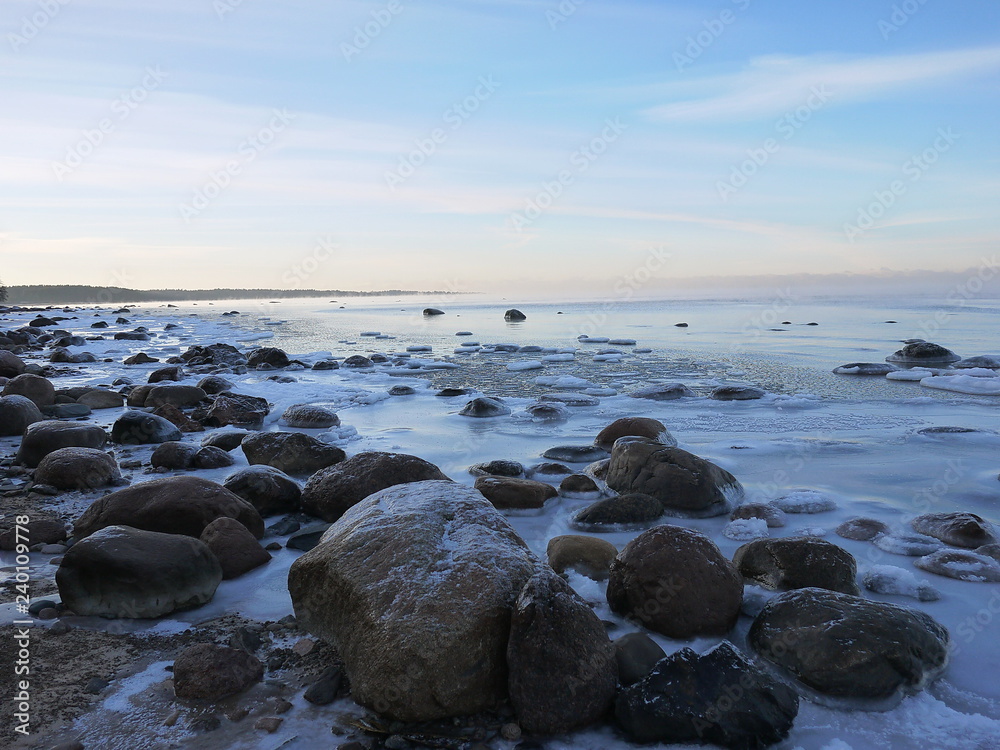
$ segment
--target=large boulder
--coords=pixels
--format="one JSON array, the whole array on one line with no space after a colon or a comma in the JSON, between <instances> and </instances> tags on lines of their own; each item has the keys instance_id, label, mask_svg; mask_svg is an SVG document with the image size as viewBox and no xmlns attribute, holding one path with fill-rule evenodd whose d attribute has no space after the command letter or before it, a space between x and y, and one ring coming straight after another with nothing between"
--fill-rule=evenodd
<instances>
[{"instance_id":1,"label":"large boulder","mask_svg":"<svg viewBox=\"0 0 1000 750\"><path fill-rule=\"evenodd\" d=\"M78 403L85 405L94 410L121 408L125 402L125 398L118 392L102 389L93 389L79 396Z\"/></svg>"},{"instance_id":2,"label":"large boulder","mask_svg":"<svg viewBox=\"0 0 1000 750\"><path fill-rule=\"evenodd\" d=\"M336 521L351 507L370 495L381 490L395 485L420 481L449 479L436 466L418 457L406 454L377 452L361 452L334 466L316 473L309 479L303 490L301 501L303 511L329 522Z\"/></svg>"},{"instance_id":3,"label":"large boulder","mask_svg":"<svg viewBox=\"0 0 1000 750\"><path fill-rule=\"evenodd\" d=\"M539 562L504 518L478 491L449 481L436 480L392 486L351 507L326 533L319 545L292 563L288 583L296 617L302 627L332 644L343 659L355 701L384 716L401 721L420 721L472 714L499 706L508 697L506 657L513 604Z\"/></svg>"},{"instance_id":4,"label":"large boulder","mask_svg":"<svg viewBox=\"0 0 1000 750\"><path fill-rule=\"evenodd\" d=\"M195 385L154 385L146 393L143 406L153 408L168 404L179 408L192 407L207 398L207 394Z\"/></svg>"},{"instance_id":5,"label":"large boulder","mask_svg":"<svg viewBox=\"0 0 1000 750\"><path fill-rule=\"evenodd\" d=\"M163 417L141 411L129 410L118 417L112 426L111 437L112 441L119 444L135 445L158 444L170 441L180 441L183 433L172 423Z\"/></svg>"},{"instance_id":6,"label":"large boulder","mask_svg":"<svg viewBox=\"0 0 1000 750\"><path fill-rule=\"evenodd\" d=\"M591 536L577 535L561 535L548 540L546 554L550 567L556 572L561 574L571 570L597 581L603 581L609 577L610 567L618 553L617 548L608 541Z\"/></svg>"},{"instance_id":7,"label":"large boulder","mask_svg":"<svg viewBox=\"0 0 1000 750\"><path fill-rule=\"evenodd\" d=\"M728 511L729 501L742 496L742 487L733 475L710 462L679 448L667 446L656 441L641 438L616 441L613 449L606 479L608 486L620 493L644 493L659 499L667 511L699 516L719 515Z\"/></svg>"},{"instance_id":8,"label":"large boulder","mask_svg":"<svg viewBox=\"0 0 1000 750\"><path fill-rule=\"evenodd\" d=\"M25 372L26 366L24 361L10 351L0 349L0 377L14 378Z\"/></svg>"},{"instance_id":9,"label":"large boulder","mask_svg":"<svg viewBox=\"0 0 1000 750\"><path fill-rule=\"evenodd\" d=\"M100 487L122 483L122 479L117 462L111 454L92 448L68 447L53 451L43 458L36 469L34 477L35 482L66 490L90 490Z\"/></svg>"},{"instance_id":10,"label":"large boulder","mask_svg":"<svg viewBox=\"0 0 1000 750\"><path fill-rule=\"evenodd\" d=\"M18 395L26 397L40 407L50 406L55 403L55 388L48 379L34 374L24 373L11 379L3 386L2 395L7 396Z\"/></svg>"},{"instance_id":11,"label":"large boulder","mask_svg":"<svg viewBox=\"0 0 1000 750\"><path fill-rule=\"evenodd\" d=\"M115 525L106 527L73 545L65 554L56 574L56 581L63 604L78 615L118 618L154 618L181 609L195 607L210 601L223 576L220 564L209 548L197 539L181 535L155 532Z\"/></svg>"},{"instance_id":12,"label":"large boulder","mask_svg":"<svg viewBox=\"0 0 1000 750\"><path fill-rule=\"evenodd\" d=\"M661 742L671 744L709 744L741 750L763 748L781 741L788 735L798 711L798 698L795 691L772 677L750 661L726 640L708 652L700 655L688 647L663 658L646 677L622 691L616 702L616 717L631 741L642 743Z\"/></svg>"},{"instance_id":13,"label":"large boulder","mask_svg":"<svg viewBox=\"0 0 1000 750\"><path fill-rule=\"evenodd\" d=\"M44 417L36 404L26 397L18 395L0 397L0 436L21 436L29 425L42 421Z\"/></svg>"},{"instance_id":14,"label":"large boulder","mask_svg":"<svg viewBox=\"0 0 1000 750\"><path fill-rule=\"evenodd\" d=\"M750 645L758 655L788 672L807 686L829 697L862 699L889 699L900 693L920 690L943 670L948 660L950 640L946 629L924 612L818 588L805 588L784 593L770 600L752 623L748 637Z\"/></svg>"},{"instance_id":15,"label":"large boulder","mask_svg":"<svg viewBox=\"0 0 1000 750\"><path fill-rule=\"evenodd\" d=\"M329 409L315 404L294 404L286 409L283 413L282 418L289 427L305 429L323 429L340 425L340 420L337 414Z\"/></svg>"},{"instance_id":16,"label":"large boulder","mask_svg":"<svg viewBox=\"0 0 1000 750\"><path fill-rule=\"evenodd\" d=\"M857 581L857 568L855 558L844 549L828 541L813 537L790 537L778 539L758 539L741 546L734 554L733 563L745 579L771 590L786 590L813 587L857 595L860 591Z\"/></svg>"},{"instance_id":17,"label":"large boulder","mask_svg":"<svg viewBox=\"0 0 1000 750\"><path fill-rule=\"evenodd\" d=\"M615 651L599 618L563 579L550 570L543 569L530 578L520 593L514 607L507 650L510 699L522 728L537 734L561 734L600 720L611 705L616 692L618 673Z\"/></svg>"},{"instance_id":18,"label":"large boulder","mask_svg":"<svg viewBox=\"0 0 1000 750\"><path fill-rule=\"evenodd\" d=\"M26 525L20 523L20 529L14 526L0 533L0 550L9 551L15 551L19 543L23 545L25 536L30 545L62 543L67 537L66 526L64 522L58 519L50 518L37 518L28 521ZM9 518L9 523L13 523L14 518Z\"/></svg>"},{"instance_id":19,"label":"large boulder","mask_svg":"<svg viewBox=\"0 0 1000 750\"><path fill-rule=\"evenodd\" d=\"M262 517L284 513L293 512L298 509L302 492L298 484L290 477L280 470L268 465L254 465L236 471L228 476L223 483L225 487L253 505Z\"/></svg>"},{"instance_id":20,"label":"large boulder","mask_svg":"<svg viewBox=\"0 0 1000 750\"><path fill-rule=\"evenodd\" d=\"M491 476L482 476L477 478L474 484L475 489L479 491L498 509L535 509L542 508L546 500L556 497L559 493L552 485L539 481L509 477Z\"/></svg>"},{"instance_id":21,"label":"large boulder","mask_svg":"<svg viewBox=\"0 0 1000 750\"><path fill-rule=\"evenodd\" d=\"M271 556L241 522L229 517L219 517L205 527L200 538L212 551L218 559L221 566L224 580L235 578L270 561Z\"/></svg>"},{"instance_id":22,"label":"large boulder","mask_svg":"<svg viewBox=\"0 0 1000 750\"><path fill-rule=\"evenodd\" d=\"M74 536L85 537L107 526L122 525L153 531L199 537L206 526L219 517L229 517L238 520L258 539L263 536L264 528L262 519L252 505L218 484L196 476L174 476L136 484L95 500L74 524Z\"/></svg>"},{"instance_id":23,"label":"large boulder","mask_svg":"<svg viewBox=\"0 0 1000 750\"><path fill-rule=\"evenodd\" d=\"M263 432L249 435L240 445L250 464L266 464L289 474L311 474L343 461L346 455L343 449L323 442L311 436L296 432Z\"/></svg>"},{"instance_id":24,"label":"large boulder","mask_svg":"<svg viewBox=\"0 0 1000 750\"><path fill-rule=\"evenodd\" d=\"M510 322L517 322L526 320L526 315L522 312L517 309L512 309L507 310L504 314L504 320Z\"/></svg>"},{"instance_id":25,"label":"large boulder","mask_svg":"<svg viewBox=\"0 0 1000 750\"><path fill-rule=\"evenodd\" d=\"M279 348L269 347L262 347L252 351L248 356L247 364L250 368L261 369L277 369L287 367L291 362L285 352Z\"/></svg>"},{"instance_id":26,"label":"large boulder","mask_svg":"<svg viewBox=\"0 0 1000 750\"><path fill-rule=\"evenodd\" d=\"M585 530L600 530L604 528L613 528L644 527L664 516L663 504L657 499L643 493L629 493L600 500L580 510L572 517L571 526Z\"/></svg>"},{"instance_id":27,"label":"large boulder","mask_svg":"<svg viewBox=\"0 0 1000 750\"><path fill-rule=\"evenodd\" d=\"M202 643L188 647L178 655L173 666L173 678L175 694L180 698L199 700L217 701L243 691L262 679L264 671L263 665L256 656L244 650L207 643Z\"/></svg>"},{"instance_id":28,"label":"large boulder","mask_svg":"<svg viewBox=\"0 0 1000 750\"><path fill-rule=\"evenodd\" d=\"M216 427L234 425L242 427L257 428L261 426L265 417L269 414L270 406L266 399L242 394L237 394L226 391L218 394L205 414L205 425Z\"/></svg>"},{"instance_id":29,"label":"large boulder","mask_svg":"<svg viewBox=\"0 0 1000 750\"><path fill-rule=\"evenodd\" d=\"M602 430L595 439L595 445L607 451L611 451L617 439L623 437L642 437L654 440L669 446L676 446L676 441L660 420L644 417L624 417L616 420Z\"/></svg>"},{"instance_id":30,"label":"large boulder","mask_svg":"<svg viewBox=\"0 0 1000 750\"><path fill-rule=\"evenodd\" d=\"M189 366L210 365L233 367L247 365L247 357L240 352L237 348L229 344L218 343L205 346L199 345L189 347L187 351L180 356Z\"/></svg>"},{"instance_id":31,"label":"large boulder","mask_svg":"<svg viewBox=\"0 0 1000 750\"><path fill-rule=\"evenodd\" d=\"M995 543L997 539L991 524L980 516L965 512L943 512L923 514L912 520L911 525L914 531L940 540L950 545L966 548L975 548L985 545Z\"/></svg>"},{"instance_id":32,"label":"large boulder","mask_svg":"<svg viewBox=\"0 0 1000 750\"><path fill-rule=\"evenodd\" d=\"M676 639L684 639L701 635L723 635L733 627L738 617L742 601L743 581L736 569L709 538L699 532L679 526L664 524L641 533L627 544L611 566L607 597L613 611L634 619L650 629Z\"/></svg>"},{"instance_id":33,"label":"large boulder","mask_svg":"<svg viewBox=\"0 0 1000 750\"><path fill-rule=\"evenodd\" d=\"M107 435L103 429L95 425L53 420L48 420L33 423L27 427L17 454L17 462L31 468L37 467L40 461L48 454L61 448L72 447L103 448L107 442Z\"/></svg>"}]
</instances>

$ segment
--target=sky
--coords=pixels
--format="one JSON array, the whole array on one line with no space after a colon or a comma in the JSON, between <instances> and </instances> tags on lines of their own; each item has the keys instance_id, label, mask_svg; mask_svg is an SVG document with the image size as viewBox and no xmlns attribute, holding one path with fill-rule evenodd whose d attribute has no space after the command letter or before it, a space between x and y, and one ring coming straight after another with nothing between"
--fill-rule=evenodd
<instances>
[{"instance_id":1,"label":"sky","mask_svg":"<svg viewBox=\"0 0 1000 750\"><path fill-rule=\"evenodd\" d=\"M245 287L599 293L633 277L651 293L707 276L877 274L929 271L958 273L995 266L1000 234L1000 5L993 0L687 1L523 0L355 1L281 0L0 0L0 276L6 284L81 284L143 288Z\"/></svg>"}]
</instances>

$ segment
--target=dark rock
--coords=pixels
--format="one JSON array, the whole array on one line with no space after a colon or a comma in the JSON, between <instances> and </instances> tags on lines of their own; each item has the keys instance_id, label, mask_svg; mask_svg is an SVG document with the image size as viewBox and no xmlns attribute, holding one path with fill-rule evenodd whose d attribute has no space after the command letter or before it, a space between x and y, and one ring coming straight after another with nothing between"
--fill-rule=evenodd
<instances>
[{"instance_id":1,"label":"dark rock","mask_svg":"<svg viewBox=\"0 0 1000 750\"><path fill-rule=\"evenodd\" d=\"M22 524L22 528L27 528L27 537L31 544L54 544L64 541L67 537L65 525L61 520L49 519L32 519L26 525ZM18 543L16 529L12 528L0 533L0 550L9 551L15 550Z\"/></svg>"},{"instance_id":2,"label":"dark rock","mask_svg":"<svg viewBox=\"0 0 1000 750\"><path fill-rule=\"evenodd\" d=\"M240 446L244 438L251 433L247 431L241 430L224 430L222 431L214 432L206 436L202 441L202 446L214 446L226 451L231 451Z\"/></svg>"},{"instance_id":3,"label":"dark rock","mask_svg":"<svg viewBox=\"0 0 1000 750\"><path fill-rule=\"evenodd\" d=\"M284 368L290 365L291 363L286 353L282 350L278 348L268 347L262 347L252 351L249 355L247 361L247 366L253 369L260 369L262 365L266 365L271 368L278 369Z\"/></svg>"},{"instance_id":4,"label":"dark rock","mask_svg":"<svg viewBox=\"0 0 1000 750\"><path fill-rule=\"evenodd\" d=\"M285 546L290 549L294 549L306 552L310 551L318 545L326 531L330 528L331 524L322 522L308 525L292 535L286 542Z\"/></svg>"},{"instance_id":5,"label":"dark rock","mask_svg":"<svg viewBox=\"0 0 1000 750\"><path fill-rule=\"evenodd\" d=\"M957 354L939 345L928 342L921 341L919 342L909 343L893 354L885 358L887 362L902 364L938 363L943 364L962 360Z\"/></svg>"},{"instance_id":6,"label":"dark rock","mask_svg":"<svg viewBox=\"0 0 1000 750\"><path fill-rule=\"evenodd\" d=\"M155 409L152 413L156 416L164 418L179 429L185 433L202 432L206 429L202 424L190 418L174 405L166 404Z\"/></svg>"},{"instance_id":7,"label":"dark rock","mask_svg":"<svg viewBox=\"0 0 1000 750\"><path fill-rule=\"evenodd\" d=\"M526 320L526 315L522 312L516 309L510 309L505 312L504 317L505 321L511 322L512 321L521 321Z\"/></svg>"},{"instance_id":8,"label":"dark rock","mask_svg":"<svg viewBox=\"0 0 1000 750\"><path fill-rule=\"evenodd\" d=\"M542 454L544 458L550 459L554 461L562 461L570 463L588 463L604 459L608 457L608 452L596 446L590 445L565 445L553 447L547 450Z\"/></svg>"},{"instance_id":9,"label":"dark rock","mask_svg":"<svg viewBox=\"0 0 1000 750\"><path fill-rule=\"evenodd\" d=\"M183 372L181 366L172 366L155 370L148 375L147 383L151 384L168 381L172 381L177 382L183 379Z\"/></svg>"},{"instance_id":10,"label":"dark rock","mask_svg":"<svg viewBox=\"0 0 1000 750\"><path fill-rule=\"evenodd\" d=\"M299 507L301 492L299 485L290 477L278 469L268 465L255 465L239 470L227 477L222 485L254 506L262 517L294 511Z\"/></svg>"},{"instance_id":11,"label":"dark rock","mask_svg":"<svg viewBox=\"0 0 1000 750\"><path fill-rule=\"evenodd\" d=\"M911 521L912 528L918 533L933 537L953 546L973 549L985 545L995 543L997 539L990 523L977 515L964 512L944 512L942 513L930 513L919 516Z\"/></svg>"},{"instance_id":12,"label":"dark rock","mask_svg":"<svg viewBox=\"0 0 1000 750\"><path fill-rule=\"evenodd\" d=\"M395 385L388 389L389 396L404 396L413 395L417 392L412 386L404 385Z\"/></svg>"},{"instance_id":13,"label":"dark rock","mask_svg":"<svg viewBox=\"0 0 1000 750\"><path fill-rule=\"evenodd\" d=\"M784 512L772 505L764 503L746 503L734 509L730 515L731 520L748 519L761 519L766 521L768 528L779 528L785 526L786 522L786 517Z\"/></svg>"},{"instance_id":14,"label":"dark rock","mask_svg":"<svg viewBox=\"0 0 1000 750\"><path fill-rule=\"evenodd\" d=\"M497 459L487 462L474 464L469 469L469 473L474 476L499 476L519 478L524 476L525 473L523 465L516 461L503 459Z\"/></svg>"},{"instance_id":15,"label":"dark rock","mask_svg":"<svg viewBox=\"0 0 1000 750\"><path fill-rule=\"evenodd\" d=\"M742 577L711 540L701 533L682 527L664 524L645 531L630 541L612 564L606 597L614 612L633 618L648 628L672 638L682 639L700 635L723 635L732 628L738 618L743 592Z\"/></svg>"},{"instance_id":16,"label":"dark rock","mask_svg":"<svg viewBox=\"0 0 1000 750\"><path fill-rule=\"evenodd\" d=\"M560 535L549 540L546 551L549 564L554 571L561 574L570 569L594 580L601 581L608 579L611 564L618 555L618 549L611 543L599 538L579 535Z\"/></svg>"},{"instance_id":17,"label":"dark rock","mask_svg":"<svg viewBox=\"0 0 1000 750\"><path fill-rule=\"evenodd\" d=\"M11 396L16 395L28 398L39 407L49 406L55 403L55 388L48 379L29 373L24 373L9 380L3 387L1 396Z\"/></svg>"},{"instance_id":18,"label":"dark rock","mask_svg":"<svg viewBox=\"0 0 1000 750\"><path fill-rule=\"evenodd\" d=\"M361 452L336 465L318 472L309 479L303 491L301 501L303 511L332 523L340 518L346 510L373 493L393 485L428 480L443 480L447 478L436 466L415 456L405 454L377 452Z\"/></svg>"},{"instance_id":19,"label":"dark rock","mask_svg":"<svg viewBox=\"0 0 1000 750\"><path fill-rule=\"evenodd\" d=\"M891 365L880 363L853 362L839 366L832 371L834 374L867 376L884 376L899 369Z\"/></svg>"},{"instance_id":20,"label":"dark rock","mask_svg":"<svg viewBox=\"0 0 1000 750\"><path fill-rule=\"evenodd\" d=\"M690 397L696 394L681 383L669 383L646 386L636 390L629 394L632 398L640 398L659 401L663 401L676 400L683 397Z\"/></svg>"},{"instance_id":21,"label":"dark rock","mask_svg":"<svg viewBox=\"0 0 1000 750\"><path fill-rule=\"evenodd\" d=\"M174 661L173 676L175 693L179 698L215 701L243 691L263 678L263 665L256 657L245 651L207 643L187 647Z\"/></svg>"},{"instance_id":22,"label":"dark rock","mask_svg":"<svg viewBox=\"0 0 1000 750\"><path fill-rule=\"evenodd\" d=\"M120 483L122 479L117 462L113 456L101 450L92 448L69 447L56 450L46 455L39 464L35 472L35 482L66 490L91 490L96 488Z\"/></svg>"},{"instance_id":23,"label":"dark rock","mask_svg":"<svg viewBox=\"0 0 1000 750\"><path fill-rule=\"evenodd\" d=\"M762 390L757 388L746 386L721 386L714 389L710 394L710 398L717 400L727 401L742 400L754 400L762 398L766 393Z\"/></svg>"},{"instance_id":24,"label":"dark rock","mask_svg":"<svg viewBox=\"0 0 1000 750\"><path fill-rule=\"evenodd\" d=\"M195 406L200 402L207 398L207 394L201 389L195 386L181 385L154 385L146 393L143 405L150 408L155 408L167 404L180 408Z\"/></svg>"},{"instance_id":25,"label":"dark rock","mask_svg":"<svg viewBox=\"0 0 1000 750\"><path fill-rule=\"evenodd\" d=\"M175 476L148 481L128 487L95 500L76 521L73 532L76 537L85 537L106 526L123 525L146 530L199 537L206 526L217 518L223 516L237 519L257 538L263 537L263 521L253 506L220 485L195 476Z\"/></svg>"},{"instance_id":26,"label":"dark rock","mask_svg":"<svg viewBox=\"0 0 1000 750\"><path fill-rule=\"evenodd\" d=\"M597 501L576 513L572 520L571 526L587 529L591 527L645 525L657 520L665 514L662 503L657 499L643 493L630 493Z\"/></svg>"},{"instance_id":27,"label":"dark rock","mask_svg":"<svg viewBox=\"0 0 1000 750\"><path fill-rule=\"evenodd\" d=\"M341 448L323 442L311 436L296 432L266 432L252 434L244 439L241 446L244 453L251 464L265 464L276 468L288 474L311 474L344 461L346 454Z\"/></svg>"},{"instance_id":28,"label":"dark rock","mask_svg":"<svg viewBox=\"0 0 1000 750\"><path fill-rule=\"evenodd\" d=\"M206 346L192 346L180 358L190 366L211 365L226 367L232 367L247 366L248 359L234 346L222 343L217 343Z\"/></svg>"},{"instance_id":29,"label":"dark rock","mask_svg":"<svg viewBox=\"0 0 1000 750\"><path fill-rule=\"evenodd\" d=\"M262 547L242 523L231 518L220 517L205 527L200 538L212 551L218 559L222 569L223 581L235 578L270 561L271 557Z\"/></svg>"},{"instance_id":30,"label":"dark rock","mask_svg":"<svg viewBox=\"0 0 1000 750\"><path fill-rule=\"evenodd\" d=\"M223 575L219 563L207 546L197 539L182 535L152 532L125 526L109 526L72 545L64 556L55 576L62 602L77 615L116 618L151 618L203 604L211 599Z\"/></svg>"},{"instance_id":31,"label":"dark rock","mask_svg":"<svg viewBox=\"0 0 1000 750\"><path fill-rule=\"evenodd\" d=\"M889 526L880 520L870 518L856 517L847 520L843 522L836 528L835 533L844 538L857 541L870 541L881 534L889 533Z\"/></svg>"},{"instance_id":32,"label":"dark rock","mask_svg":"<svg viewBox=\"0 0 1000 750\"><path fill-rule=\"evenodd\" d=\"M485 418L509 415L512 411L498 399L486 397L479 397L468 402L459 413L461 416L480 418Z\"/></svg>"},{"instance_id":33,"label":"dark rock","mask_svg":"<svg viewBox=\"0 0 1000 750\"><path fill-rule=\"evenodd\" d=\"M225 451L217 447L211 446L206 446L199 449L195 455L192 464L193 468L205 470L223 468L234 465L235 459Z\"/></svg>"},{"instance_id":34,"label":"dark rock","mask_svg":"<svg viewBox=\"0 0 1000 750\"><path fill-rule=\"evenodd\" d=\"M798 697L793 690L773 678L746 658L727 641L723 642L702 656L687 647L661 660L647 676L622 692L616 701L616 717L632 741L644 743L651 742L709 744L740 750L756 750L779 742L787 736L798 713Z\"/></svg>"},{"instance_id":35,"label":"dark rock","mask_svg":"<svg viewBox=\"0 0 1000 750\"><path fill-rule=\"evenodd\" d=\"M444 311L436 308L425 308L422 314L425 316L430 316L445 315Z\"/></svg>"},{"instance_id":36,"label":"dark rock","mask_svg":"<svg viewBox=\"0 0 1000 750\"><path fill-rule=\"evenodd\" d=\"M48 417L54 419L74 419L89 416L92 410L84 404L72 403L58 403L52 405L40 407L43 414Z\"/></svg>"},{"instance_id":37,"label":"dark rock","mask_svg":"<svg viewBox=\"0 0 1000 750\"><path fill-rule=\"evenodd\" d=\"M619 638L613 642L619 674L619 682L624 688L632 685L649 675L658 662L667 655L662 648L644 632L633 632Z\"/></svg>"},{"instance_id":38,"label":"dark rock","mask_svg":"<svg viewBox=\"0 0 1000 750\"><path fill-rule=\"evenodd\" d=\"M595 445L609 453L618 438L628 436L649 438L668 445L677 443L659 420L643 417L626 417L616 420L601 431L595 439Z\"/></svg>"},{"instance_id":39,"label":"dark rock","mask_svg":"<svg viewBox=\"0 0 1000 750\"><path fill-rule=\"evenodd\" d=\"M734 554L733 562L744 578L771 590L787 590L812 587L856 595L860 593L856 578L857 574L856 562L852 555L840 547L822 539L811 537L793 537L778 539L758 539L741 546Z\"/></svg>"},{"instance_id":40,"label":"dark rock","mask_svg":"<svg viewBox=\"0 0 1000 750\"><path fill-rule=\"evenodd\" d=\"M23 434L30 424L43 421L44 417L36 404L26 397L17 395L0 397L0 436L19 436Z\"/></svg>"},{"instance_id":41,"label":"dark rock","mask_svg":"<svg viewBox=\"0 0 1000 750\"><path fill-rule=\"evenodd\" d=\"M541 570L528 580L514 604L507 648L508 681L510 698L521 726L531 732L541 734L563 733L600 721L614 700L618 675L614 649L599 618L568 584L552 572Z\"/></svg>"},{"instance_id":42,"label":"dark rock","mask_svg":"<svg viewBox=\"0 0 1000 750\"><path fill-rule=\"evenodd\" d=\"M41 460L50 453L61 448L72 447L80 447L102 449L107 442L107 434L99 427L95 425L57 421L41 421L30 424L26 429L16 457L16 462L31 468L37 467Z\"/></svg>"},{"instance_id":43,"label":"dark rock","mask_svg":"<svg viewBox=\"0 0 1000 750\"><path fill-rule=\"evenodd\" d=\"M156 415L138 411L125 411L115 422L112 427L111 436L112 441L119 444L137 445L148 444L158 444L170 441L179 441L182 437L181 431L173 424L167 420Z\"/></svg>"},{"instance_id":44,"label":"dark rock","mask_svg":"<svg viewBox=\"0 0 1000 750\"><path fill-rule=\"evenodd\" d=\"M466 388L461 388L447 387L449 388L444 388L435 393L435 396L440 397L455 397L467 395L472 391Z\"/></svg>"},{"instance_id":45,"label":"dark rock","mask_svg":"<svg viewBox=\"0 0 1000 750\"><path fill-rule=\"evenodd\" d=\"M480 492L498 509L535 509L542 508L546 500L556 497L558 493L554 487L546 483L532 480L498 476L481 476L475 480L474 488Z\"/></svg>"},{"instance_id":46,"label":"dark rock","mask_svg":"<svg viewBox=\"0 0 1000 750\"><path fill-rule=\"evenodd\" d=\"M25 372L26 366L23 360L9 351L0 349L0 377L12 378L16 377Z\"/></svg>"},{"instance_id":47,"label":"dark rock","mask_svg":"<svg viewBox=\"0 0 1000 750\"><path fill-rule=\"evenodd\" d=\"M609 487L621 493L645 493L659 500L667 511L677 511L700 516L718 515L727 512L730 498L742 497L742 487L733 475L710 462L681 449L666 446L655 441L637 438L626 441L617 441L613 449L606 480Z\"/></svg>"},{"instance_id":48,"label":"dark rock","mask_svg":"<svg viewBox=\"0 0 1000 750\"><path fill-rule=\"evenodd\" d=\"M220 427L231 425L253 428L262 426L264 418L270 413L270 406L264 398L228 392L218 394L205 414L205 424L209 426Z\"/></svg>"},{"instance_id":49,"label":"dark rock","mask_svg":"<svg viewBox=\"0 0 1000 750\"><path fill-rule=\"evenodd\" d=\"M366 369L374 366L370 359L361 355L352 355L345 359L342 366L345 368L354 369Z\"/></svg>"},{"instance_id":50,"label":"dark rock","mask_svg":"<svg viewBox=\"0 0 1000 750\"><path fill-rule=\"evenodd\" d=\"M130 356L122 362L126 365L133 365L153 363L158 363L160 359L151 357L144 352L140 352Z\"/></svg>"},{"instance_id":51,"label":"dark rock","mask_svg":"<svg viewBox=\"0 0 1000 750\"><path fill-rule=\"evenodd\" d=\"M600 489L595 480L586 474L572 474L561 481L559 487L559 493L566 496L582 496L593 495L599 493Z\"/></svg>"},{"instance_id":52,"label":"dark rock","mask_svg":"<svg viewBox=\"0 0 1000 750\"><path fill-rule=\"evenodd\" d=\"M331 666L324 670L319 676L306 690L303 696L309 703L322 706L332 703L337 697L343 677L343 669L338 666Z\"/></svg>"},{"instance_id":53,"label":"dark rock","mask_svg":"<svg viewBox=\"0 0 1000 750\"><path fill-rule=\"evenodd\" d=\"M154 450L150 458L150 464L154 467L160 467L170 470L181 470L189 468L193 465L194 458L199 449L197 445L175 441L169 441L161 444Z\"/></svg>"},{"instance_id":54,"label":"dark rock","mask_svg":"<svg viewBox=\"0 0 1000 750\"><path fill-rule=\"evenodd\" d=\"M749 644L761 657L786 670L807 686L823 694L839 698L888 699L901 692L919 691L947 665L950 641L947 630L923 612L818 588L808 588L787 592L771 599L754 621L749 632Z\"/></svg>"},{"instance_id":55,"label":"dark rock","mask_svg":"<svg viewBox=\"0 0 1000 750\"><path fill-rule=\"evenodd\" d=\"M230 381L220 376L214 375L204 377L197 383L197 387L201 388L207 395L217 395L230 390L234 387Z\"/></svg>"},{"instance_id":56,"label":"dark rock","mask_svg":"<svg viewBox=\"0 0 1000 750\"><path fill-rule=\"evenodd\" d=\"M95 410L123 408L125 400L121 394L114 391L99 389L92 389L79 396L78 402Z\"/></svg>"},{"instance_id":57,"label":"dark rock","mask_svg":"<svg viewBox=\"0 0 1000 750\"><path fill-rule=\"evenodd\" d=\"M283 413L282 418L288 426L294 428L323 429L340 425L340 420L337 414L330 410L320 406L309 404L296 404L287 408Z\"/></svg>"}]
</instances>

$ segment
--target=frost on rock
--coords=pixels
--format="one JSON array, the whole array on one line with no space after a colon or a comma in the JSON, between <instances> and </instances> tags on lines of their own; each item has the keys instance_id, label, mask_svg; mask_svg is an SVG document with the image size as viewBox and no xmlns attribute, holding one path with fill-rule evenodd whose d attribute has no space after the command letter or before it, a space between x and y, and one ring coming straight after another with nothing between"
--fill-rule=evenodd
<instances>
[{"instance_id":1,"label":"frost on rock","mask_svg":"<svg viewBox=\"0 0 1000 750\"><path fill-rule=\"evenodd\" d=\"M832 511L838 507L835 500L827 494L814 490L796 490L774 500L770 504L787 513L798 514L811 514Z\"/></svg>"},{"instance_id":2,"label":"frost on rock","mask_svg":"<svg viewBox=\"0 0 1000 750\"><path fill-rule=\"evenodd\" d=\"M911 597L923 602L937 601L940 597L938 591L926 581L918 580L911 571L891 565L875 565L863 576L863 584L866 590L879 594Z\"/></svg>"},{"instance_id":3,"label":"frost on rock","mask_svg":"<svg viewBox=\"0 0 1000 750\"><path fill-rule=\"evenodd\" d=\"M991 583L1000 582L1000 562L990 557L967 550L951 549L940 549L913 562L917 567L931 573L968 582L987 582Z\"/></svg>"},{"instance_id":4,"label":"frost on rock","mask_svg":"<svg viewBox=\"0 0 1000 750\"><path fill-rule=\"evenodd\" d=\"M910 556L920 556L927 555L941 548L941 542L934 538L913 532L895 532L891 534L878 535L873 542L881 550L894 554Z\"/></svg>"},{"instance_id":5,"label":"frost on rock","mask_svg":"<svg viewBox=\"0 0 1000 750\"><path fill-rule=\"evenodd\" d=\"M769 535L767 523L765 519L757 518L747 518L731 521L723 530L723 536L734 541L749 541L760 538L767 538Z\"/></svg>"}]
</instances>

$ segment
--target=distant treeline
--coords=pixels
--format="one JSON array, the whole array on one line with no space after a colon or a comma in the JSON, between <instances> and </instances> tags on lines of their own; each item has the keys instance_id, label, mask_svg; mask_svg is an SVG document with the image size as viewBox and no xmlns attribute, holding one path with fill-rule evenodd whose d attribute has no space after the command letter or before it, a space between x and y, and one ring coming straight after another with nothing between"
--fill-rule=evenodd
<instances>
[{"instance_id":1,"label":"distant treeline","mask_svg":"<svg viewBox=\"0 0 1000 750\"><path fill-rule=\"evenodd\" d=\"M277 299L323 297L335 299L339 297L366 297L419 294L436 295L455 294L454 292L401 290L363 291L299 289L295 290L222 288L201 290L167 289L139 290L116 287L104 287L73 285L28 285L7 287L9 305L44 304L48 305L85 304L102 305L147 302L240 299Z\"/></svg>"}]
</instances>

